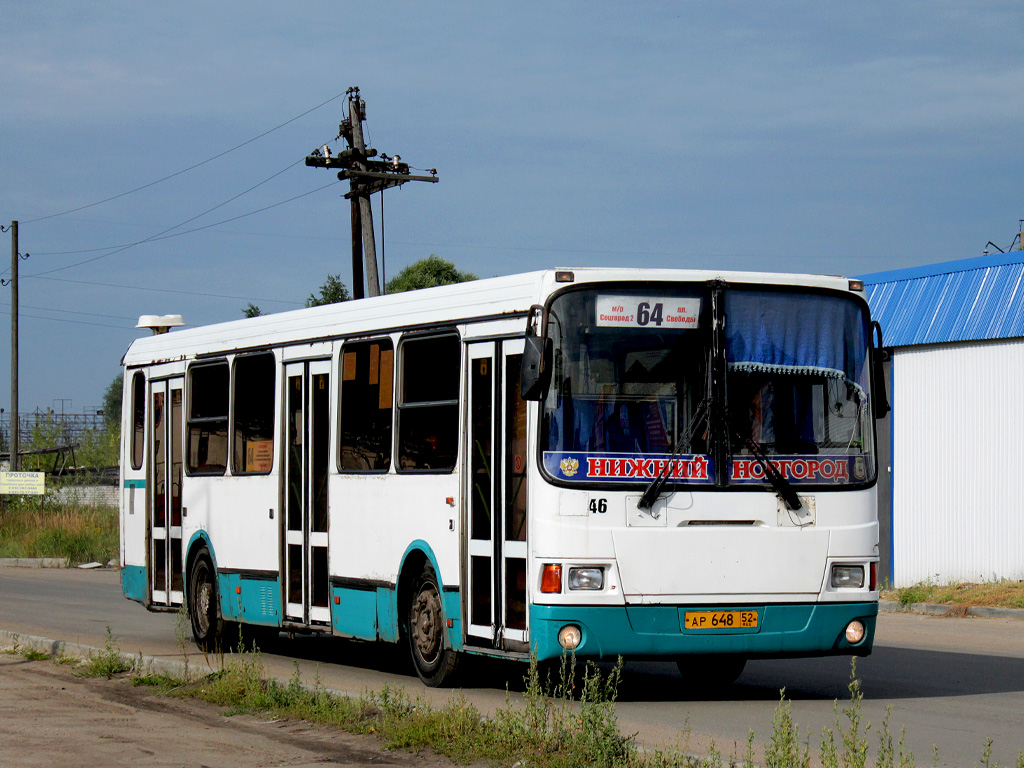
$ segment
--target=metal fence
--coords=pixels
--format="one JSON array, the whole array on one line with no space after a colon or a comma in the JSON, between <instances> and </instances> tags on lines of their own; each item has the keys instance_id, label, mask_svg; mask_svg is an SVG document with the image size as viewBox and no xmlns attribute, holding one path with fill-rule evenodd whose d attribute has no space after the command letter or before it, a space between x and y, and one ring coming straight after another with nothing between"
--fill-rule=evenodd
<instances>
[{"instance_id":1,"label":"metal fence","mask_svg":"<svg viewBox=\"0 0 1024 768\"><path fill-rule=\"evenodd\" d=\"M106 430L108 421L106 416L97 411L79 414L57 413L51 410L37 411L19 414L20 450L25 450L36 434L43 434L53 446L77 443L86 430ZM8 452L10 443L10 413L0 413L0 452Z\"/></svg>"}]
</instances>

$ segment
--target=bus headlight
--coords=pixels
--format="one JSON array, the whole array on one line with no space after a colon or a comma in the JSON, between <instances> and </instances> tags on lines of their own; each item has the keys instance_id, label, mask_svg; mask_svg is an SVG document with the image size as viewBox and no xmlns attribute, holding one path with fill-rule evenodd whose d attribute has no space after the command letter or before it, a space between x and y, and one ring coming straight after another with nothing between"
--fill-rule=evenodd
<instances>
[{"instance_id":1,"label":"bus headlight","mask_svg":"<svg viewBox=\"0 0 1024 768\"><path fill-rule=\"evenodd\" d=\"M580 628L575 625L567 625L562 627L558 634L558 641L561 647L568 651L573 651L580 645L582 638L582 633Z\"/></svg>"},{"instance_id":2,"label":"bus headlight","mask_svg":"<svg viewBox=\"0 0 1024 768\"><path fill-rule=\"evenodd\" d=\"M831 572L831 586L834 588L862 588L864 585L864 569L862 565L845 565L833 564Z\"/></svg>"},{"instance_id":3,"label":"bus headlight","mask_svg":"<svg viewBox=\"0 0 1024 768\"><path fill-rule=\"evenodd\" d=\"M567 582L569 590L599 590L603 589L603 568L599 567L577 567L568 569L568 578Z\"/></svg>"}]
</instances>

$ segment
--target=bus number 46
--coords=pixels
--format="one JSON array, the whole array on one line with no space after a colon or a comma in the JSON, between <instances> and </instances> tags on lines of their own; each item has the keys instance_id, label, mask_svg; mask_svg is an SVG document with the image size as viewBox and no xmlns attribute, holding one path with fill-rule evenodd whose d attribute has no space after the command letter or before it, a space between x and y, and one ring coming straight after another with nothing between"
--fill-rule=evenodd
<instances>
[{"instance_id":1,"label":"bus number 46","mask_svg":"<svg viewBox=\"0 0 1024 768\"><path fill-rule=\"evenodd\" d=\"M591 513L599 513L603 514L607 512L608 506L607 498L601 498L597 499L591 498L589 504L589 509Z\"/></svg>"}]
</instances>

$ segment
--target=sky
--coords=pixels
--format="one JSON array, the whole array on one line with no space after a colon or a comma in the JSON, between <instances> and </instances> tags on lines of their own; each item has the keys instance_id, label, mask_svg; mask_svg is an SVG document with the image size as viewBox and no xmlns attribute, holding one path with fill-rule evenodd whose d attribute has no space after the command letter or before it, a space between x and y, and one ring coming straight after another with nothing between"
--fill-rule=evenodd
<instances>
[{"instance_id":1,"label":"sky","mask_svg":"<svg viewBox=\"0 0 1024 768\"><path fill-rule=\"evenodd\" d=\"M180 313L190 327L240 318L250 301L267 313L295 309L333 273L351 287L349 204L333 172L304 167L303 157L325 142L335 150L348 87L358 86L366 103L368 144L419 169L437 168L439 184L408 183L372 200L385 277L432 253L482 277L570 266L655 266L855 275L981 255L989 240L1006 249L1024 216L1021 119L1024 114L1024 4L1007 2L567 2L206 2L142 3L117 0L0 0L0 225L20 221L20 411L81 412L98 407L132 339L139 314ZM4 320L0 406L9 407L10 320ZM0 235L0 270L10 278L8 235ZM10 286L0 289L0 313L10 318Z\"/></svg>"}]
</instances>

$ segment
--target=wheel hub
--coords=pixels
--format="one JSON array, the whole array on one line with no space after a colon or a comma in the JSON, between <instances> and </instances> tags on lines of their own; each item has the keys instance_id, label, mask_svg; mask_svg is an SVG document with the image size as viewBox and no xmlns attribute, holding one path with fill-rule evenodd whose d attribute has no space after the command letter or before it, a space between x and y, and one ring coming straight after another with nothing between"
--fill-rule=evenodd
<instances>
[{"instance_id":1,"label":"wheel hub","mask_svg":"<svg viewBox=\"0 0 1024 768\"><path fill-rule=\"evenodd\" d=\"M440 650L442 641L441 610L440 600L436 591L427 584L418 594L413 602L412 609L411 631L413 640L418 653L425 662L432 663Z\"/></svg>"}]
</instances>

